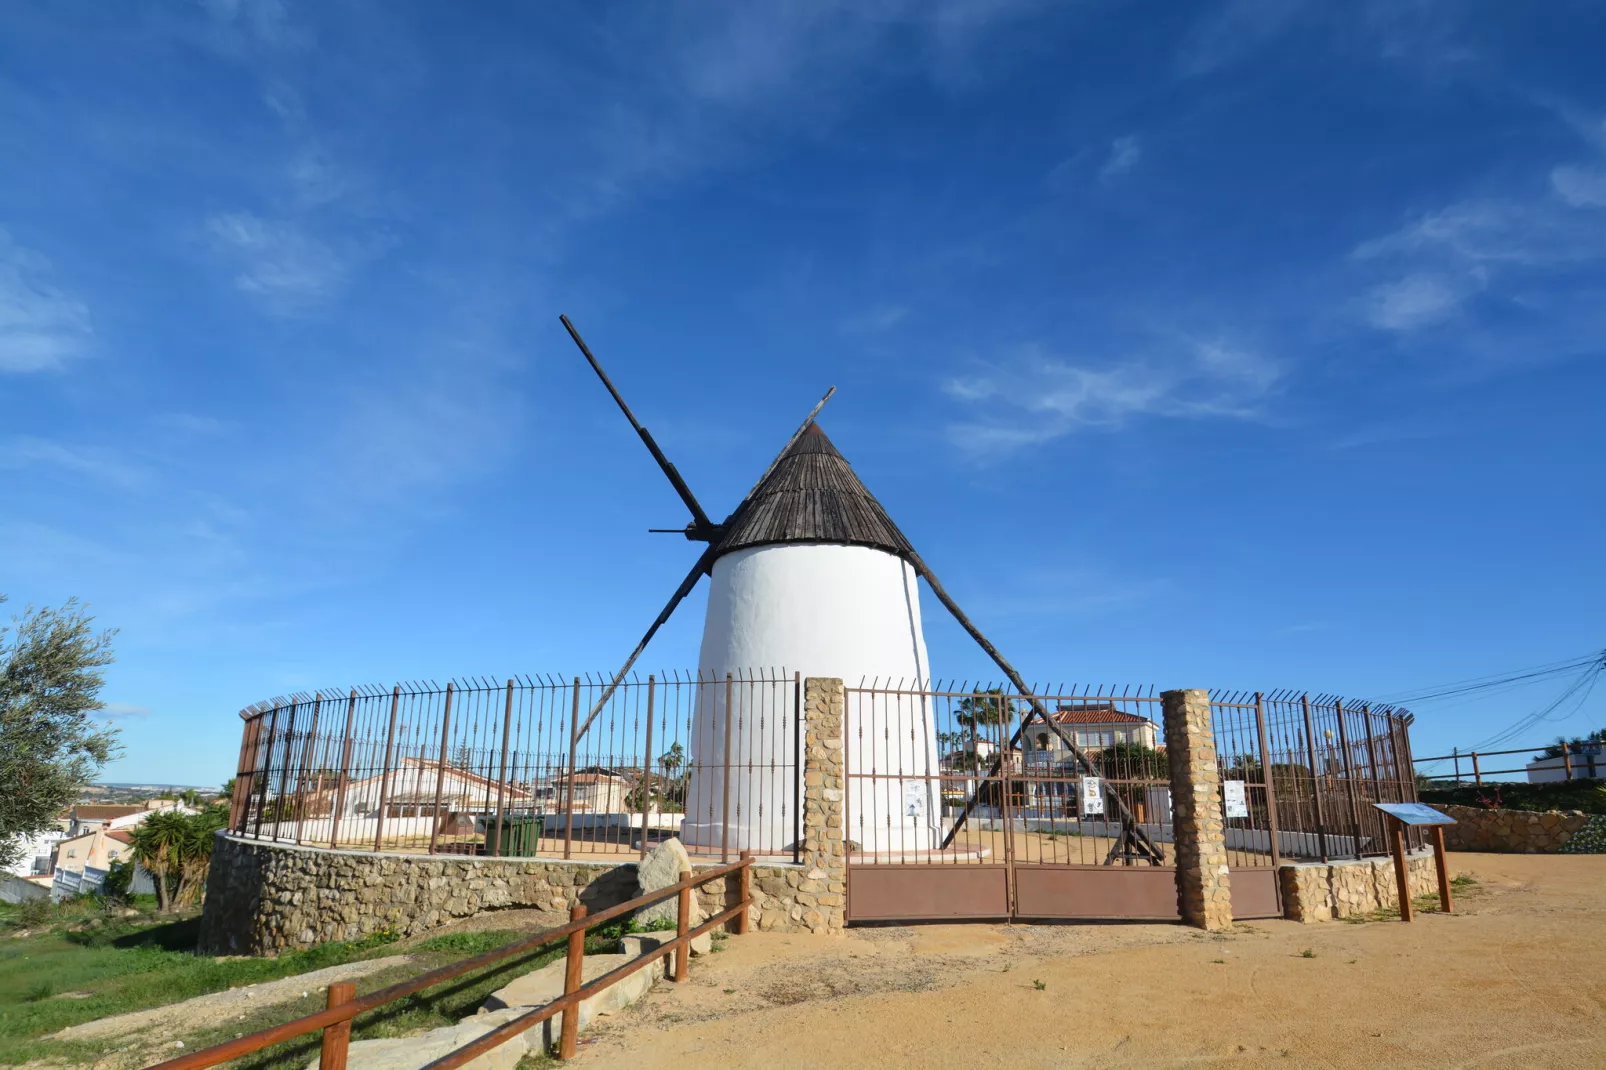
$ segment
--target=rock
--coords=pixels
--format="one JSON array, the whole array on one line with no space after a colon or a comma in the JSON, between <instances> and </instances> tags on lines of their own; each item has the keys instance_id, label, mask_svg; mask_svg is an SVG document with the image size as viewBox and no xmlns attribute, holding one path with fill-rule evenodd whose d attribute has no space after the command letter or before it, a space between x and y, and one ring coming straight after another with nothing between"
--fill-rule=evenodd
<instances>
[{"instance_id":1,"label":"rock","mask_svg":"<svg viewBox=\"0 0 1606 1070\"><path fill-rule=\"evenodd\" d=\"M416 1070L469 1043L525 1012L528 1008L518 1007L465 1019L454 1026L443 1027L415 1037L354 1041L349 1045L347 1060L348 1070ZM463 1070L514 1070L530 1049L530 1039L534 1029L513 1037L503 1044L465 1064ZM319 1057L313 1057L306 1070L319 1070Z\"/></svg>"},{"instance_id":2,"label":"rock","mask_svg":"<svg viewBox=\"0 0 1606 1070\"><path fill-rule=\"evenodd\" d=\"M671 837L658 845L636 866L637 895L644 895L661 890L679 883L682 872L692 868L689 856L678 837ZM678 902L674 896L637 912L635 919L640 926L647 926L657 923L678 921ZM697 898L694 894L691 903L691 925L695 927L705 917Z\"/></svg>"},{"instance_id":3,"label":"rock","mask_svg":"<svg viewBox=\"0 0 1606 1070\"><path fill-rule=\"evenodd\" d=\"M488 997L479 1015L467 1022L481 1022L500 1015L515 1016L532 1007L542 1006L563 994L566 962L560 959L517 979ZM655 964L647 966L580 1003L579 1029L584 1030L594 1018L618 1012L645 995L664 972L664 966ZM638 957L628 953L612 955L586 955L583 960L582 983L588 983ZM541 1023L542 1043L549 1047L557 1045L561 1025L561 1014ZM650 938L633 937L628 939L656 942ZM501 1070L501 1068L480 1068L480 1070Z\"/></svg>"}]
</instances>

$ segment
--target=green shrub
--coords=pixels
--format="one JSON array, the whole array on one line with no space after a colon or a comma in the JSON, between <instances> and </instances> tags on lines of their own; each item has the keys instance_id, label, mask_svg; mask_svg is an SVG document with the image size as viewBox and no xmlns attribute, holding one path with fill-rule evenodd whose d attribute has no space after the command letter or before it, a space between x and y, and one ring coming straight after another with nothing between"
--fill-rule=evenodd
<instances>
[{"instance_id":1,"label":"green shrub","mask_svg":"<svg viewBox=\"0 0 1606 1070\"><path fill-rule=\"evenodd\" d=\"M1606 816L1596 814L1565 844L1558 849L1558 853L1579 854L1606 854Z\"/></svg>"},{"instance_id":2,"label":"green shrub","mask_svg":"<svg viewBox=\"0 0 1606 1070\"><path fill-rule=\"evenodd\" d=\"M1594 814L1606 814L1606 782L1596 779L1534 784L1519 782L1491 782L1483 785L1465 784L1451 787L1425 786L1419 789L1419 800L1430 805L1450 805L1534 811L1563 810L1577 810Z\"/></svg>"}]
</instances>

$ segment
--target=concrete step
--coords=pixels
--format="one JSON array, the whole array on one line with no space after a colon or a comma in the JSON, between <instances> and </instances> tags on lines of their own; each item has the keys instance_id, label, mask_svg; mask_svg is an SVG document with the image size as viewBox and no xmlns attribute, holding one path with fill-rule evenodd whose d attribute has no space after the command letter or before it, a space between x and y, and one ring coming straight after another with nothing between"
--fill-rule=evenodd
<instances>
[{"instance_id":1,"label":"concrete step","mask_svg":"<svg viewBox=\"0 0 1606 1070\"><path fill-rule=\"evenodd\" d=\"M455 1025L438 1028L417 1036L355 1041L348 1048L347 1070L418 1070L448 1053L469 1044L503 1023L526 1012L529 1008L519 1007L484 1013L463 1020ZM517 1036L466 1064L464 1070L514 1070L522 1058L531 1051L536 1029ZM319 1057L313 1057L306 1070L319 1070Z\"/></svg>"},{"instance_id":2,"label":"concrete step","mask_svg":"<svg viewBox=\"0 0 1606 1070\"><path fill-rule=\"evenodd\" d=\"M549 1003L563 994L566 962L560 959L519 978L488 996L481 1010L481 1017L493 1013L520 1012ZM663 963L656 963L644 967L601 992L581 1002L579 1009L579 1029L584 1031L596 1017L616 1013L643 997L664 973ZM634 960L637 954L587 954L583 960L582 983L588 983ZM561 1024L560 1015L549 1019L530 1033L532 1045L557 1046Z\"/></svg>"}]
</instances>

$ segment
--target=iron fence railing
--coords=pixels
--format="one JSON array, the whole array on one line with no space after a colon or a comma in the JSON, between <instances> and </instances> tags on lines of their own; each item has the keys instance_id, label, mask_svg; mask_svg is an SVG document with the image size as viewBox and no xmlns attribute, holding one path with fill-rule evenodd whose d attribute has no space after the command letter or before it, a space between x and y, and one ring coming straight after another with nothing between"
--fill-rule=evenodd
<instances>
[{"instance_id":1,"label":"iron fence railing","mask_svg":"<svg viewBox=\"0 0 1606 1070\"><path fill-rule=\"evenodd\" d=\"M616 687L601 677L473 679L293 695L247 708L230 827L242 836L336 848L451 854L602 856L646 853L654 842L679 834L695 854L731 859L736 851L796 856L799 849L798 719L800 679L772 670L710 677L682 674L628 680Z\"/></svg>"},{"instance_id":2,"label":"iron fence railing","mask_svg":"<svg viewBox=\"0 0 1606 1070\"><path fill-rule=\"evenodd\" d=\"M1382 816L1371 804L1416 801L1415 778L1410 774L1409 728L1414 718L1405 710L1341 698L1287 691L1212 693L1212 719L1222 781L1237 780L1244 785L1244 803L1239 813L1226 813L1230 866L1275 864L1283 859L1355 858L1388 854L1389 844ZM1423 846L1420 834L1412 831L1411 848Z\"/></svg>"},{"instance_id":3,"label":"iron fence railing","mask_svg":"<svg viewBox=\"0 0 1606 1070\"><path fill-rule=\"evenodd\" d=\"M245 722L229 827L240 836L345 849L504 856L644 856L654 843L677 834L694 854L728 860L741 850L798 860L802 848L800 675L772 669L713 677L679 673L611 684L607 677L470 679L286 696L241 711ZM1104 864L1112 843L1134 858L1170 865L1171 809L1161 699L1154 688L1050 687L1029 695L987 684L861 681L845 690L848 849L865 859L974 862L988 858L1047 864ZM1216 693L1210 698L1232 867L1273 866L1283 859L1364 857L1388 852L1386 831L1371 803L1416 800L1407 712L1330 696L1283 691Z\"/></svg>"}]
</instances>

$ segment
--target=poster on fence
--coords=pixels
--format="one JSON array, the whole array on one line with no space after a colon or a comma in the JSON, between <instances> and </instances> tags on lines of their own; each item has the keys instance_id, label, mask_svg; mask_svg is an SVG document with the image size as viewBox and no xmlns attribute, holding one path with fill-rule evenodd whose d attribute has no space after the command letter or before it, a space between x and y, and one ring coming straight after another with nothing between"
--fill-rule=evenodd
<instances>
[{"instance_id":1,"label":"poster on fence","mask_svg":"<svg viewBox=\"0 0 1606 1070\"><path fill-rule=\"evenodd\" d=\"M1223 782L1224 806L1224 814L1226 818L1247 818L1249 814L1246 797L1246 782L1242 780L1227 780Z\"/></svg>"},{"instance_id":2,"label":"poster on fence","mask_svg":"<svg viewBox=\"0 0 1606 1070\"><path fill-rule=\"evenodd\" d=\"M1104 811L1104 804L1101 779L1095 776L1085 776L1081 782L1080 813L1084 815L1102 815Z\"/></svg>"}]
</instances>

